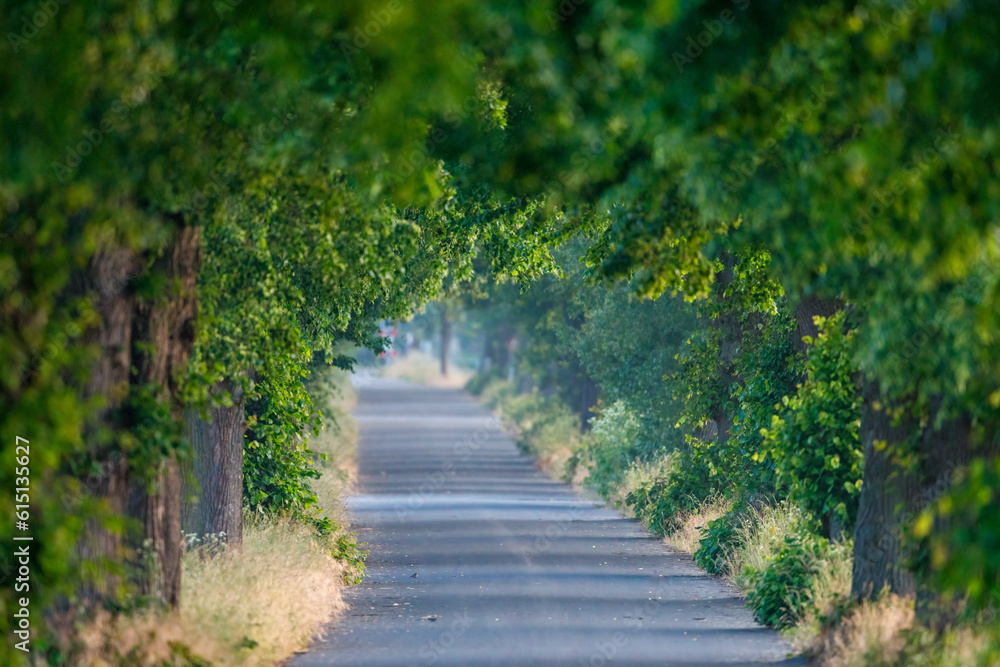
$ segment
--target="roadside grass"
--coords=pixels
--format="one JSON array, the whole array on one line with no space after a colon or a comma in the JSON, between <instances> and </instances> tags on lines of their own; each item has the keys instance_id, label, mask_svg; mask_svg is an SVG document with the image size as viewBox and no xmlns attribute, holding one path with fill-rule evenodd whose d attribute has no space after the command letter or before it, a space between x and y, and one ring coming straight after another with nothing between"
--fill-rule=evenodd
<instances>
[{"instance_id":1,"label":"roadside grass","mask_svg":"<svg viewBox=\"0 0 1000 667\"><path fill-rule=\"evenodd\" d=\"M685 553L692 554L699 548L702 537L702 531L708 527L709 522L717 520L726 514L731 508L730 502L720 496L708 500L703 503L693 512L687 515L680 529L663 539L667 544Z\"/></svg>"},{"instance_id":2,"label":"roadside grass","mask_svg":"<svg viewBox=\"0 0 1000 667\"><path fill-rule=\"evenodd\" d=\"M177 611L166 613L149 612L113 617L105 612L78 632L77 663L98 667L126 665L259 666L276 664L306 646L323 626L346 608L341 595L345 582L357 581L363 568L363 556L349 533L341 499L355 475L357 428L349 413L355 397L346 372L331 370L315 400L326 417L325 429L309 441L322 476L313 483L320 510L339 527L329 535L319 535L312 526L288 517L263 518L246 514L242 549L226 550L221 542L210 536L189 540L190 547L183 559L181 602Z\"/></svg>"},{"instance_id":3,"label":"roadside grass","mask_svg":"<svg viewBox=\"0 0 1000 667\"><path fill-rule=\"evenodd\" d=\"M672 457L668 454L659 459L648 462L636 462L627 469L620 484L613 488L607 499L610 504L629 518L638 518L634 508L626 503L626 497L635 490L647 484L657 477L662 476L672 463ZM579 464L578 468L586 472L585 466Z\"/></svg>"},{"instance_id":4,"label":"roadside grass","mask_svg":"<svg viewBox=\"0 0 1000 667\"><path fill-rule=\"evenodd\" d=\"M914 600L887 595L877 601L857 604L851 596L853 541L831 542L810 534L802 511L790 502L769 502L760 498L739 509L723 497L714 496L701 501L670 525L680 525L664 538L665 543L685 553L710 558L711 571L718 572L753 603L769 605L781 617L782 632L796 651L808 657L809 664L827 667L881 667L911 665L940 667L993 666L1000 651L1000 630L992 613L987 619L956 626L939 635L915 624ZM594 462L577 459L589 434L581 434L571 411L557 399L540 396L536 393L517 395L510 383L502 381L483 382L477 377L468 386L483 403L500 415L507 432L551 474L580 484ZM636 512L623 501L631 492L670 475L674 468L670 453L655 461L632 463L621 476L621 481L607 491L603 499L633 518ZM728 537L717 541L718 549L702 554L714 522L722 524ZM764 579L769 585L756 591Z\"/></svg>"},{"instance_id":5,"label":"roadside grass","mask_svg":"<svg viewBox=\"0 0 1000 667\"><path fill-rule=\"evenodd\" d=\"M939 633L918 623L913 598L885 595L878 600L857 605L839 624L834 625L823 635L812 649L813 664L823 667L882 667L892 665L923 667L995 667L1000 655L1000 631L993 611L988 611L973 620L955 625Z\"/></svg>"},{"instance_id":6,"label":"roadside grass","mask_svg":"<svg viewBox=\"0 0 1000 667\"><path fill-rule=\"evenodd\" d=\"M839 624L823 637L815 648L818 663L826 667L852 667L856 665L890 665L897 664L906 646L905 633L912 628L915 616L913 600L890 595L879 601L863 603Z\"/></svg>"},{"instance_id":7,"label":"roadside grass","mask_svg":"<svg viewBox=\"0 0 1000 667\"><path fill-rule=\"evenodd\" d=\"M737 542L738 546L729 551L723 560L724 565L720 569L729 580L745 592L750 586L749 573L764 571L772 560L785 539L797 532L802 520L802 513L790 503L785 502L774 505L766 504L746 508L746 515L736 526Z\"/></svg>"},{"instance_id":8,"label":"roadside grass","mask_svg":"<svg viewBox=\"0 0 1000 667\"><path fill-rule=\"evenodd\" d=\"M535 457L540 468L554 479L564 479L567 465L574 457L574 453L580 446L585 435L581 433L579 418L559 398L542 396L536 392L517 394L508 382L499 380L488 384L480 391L479 397L482 403L498 414L505 429L522 451Z\"/></svg>"},{"instance_id":9,"label":"roadside grass","mask_svg":"<svg viewBox=\"0 0 1000 667\"><path fill-rule=\"evenodd\" d=\"M1000 628L991 609L974 621L956 625L939 635L917 624L913 598L886 595L874 602L855 603L851 595L853 544L850 539L807 553L810 584L807 603L801 606L801 615L781 631L796 652L807 656L809 664L824 667L887 667L892 666L963 667L970 666L993 667L1000 652ZM723 550L716 569L745 596L752 591L758 575L772 567L786 541L800 533L803 519L801 511L787 502L772 504L762 503L746 507L735 528L734 547ZM700 548L710 521L723 519L732 508L723 498L709 498L682 518L681 527L663 539L667 544L692 555ZM646 464L634 466L614 495L620 499L655 473L670 468ZM788 607L803 591L789 589L785 594Z\"/></svg>"},{"instance_id":10,"label":"roadside grass","mask_svg":"<svg viewBox=\"0 0 1000 667\"><path fill-rule=\"evenodd\" d=\"M463 388L472 376L471 372L454 364L448 364L448 375L442 376L440 370L440 361L436 358L428 355L418 350L411 350L405 356L389 358L385 366L381 368L381 376L389 378L396 378L436 387Z\"/></svg>"}]
</instances>

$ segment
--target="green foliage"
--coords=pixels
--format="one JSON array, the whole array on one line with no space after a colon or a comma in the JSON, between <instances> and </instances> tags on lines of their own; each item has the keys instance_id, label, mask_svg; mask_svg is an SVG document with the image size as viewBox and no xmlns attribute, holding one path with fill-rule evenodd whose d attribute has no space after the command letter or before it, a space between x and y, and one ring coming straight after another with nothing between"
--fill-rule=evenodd
<instances>
[{"instance_id":1,"label":"green foliage","mask_svg":"<svg viewBox=\"0 0 1000 667\"><path fill-rule=\"evenodd\" d=\"M731 460L729 476L735 480L743 491L780 498L781 494L776 483L772 462L759 457L763 444L762 428L770 426L777 407L786 396L794 392L796 382L801 376L801 364L792 344L794 324L787 312L787 304L780 300L777 312L759 317L752 335L746 336L741 346L740 356L735 360L733 374L739 379L731 387L731 402L734 407L733 428L724 446Z\"/></svg>"},{"instance_id":2,"label":"green foliage","mask_svg":"<svg viewBox=\"0 0 1000 667\"><path fill-rule=\"evenodd\" d=\"M579 459L588 462L589 474L585 483L606 498L620 483L624 474L632 463L638 458L641 423L635 412L624 401L617 401L601 411L599 416L592 419L592 429L582 448L578 452Z\"/></svg>"},{"instance_id":3,"label":"green foliage","mask_svg":"<svg viewBox=\"0 0 1000 667\"><path fill-rule=\"evenodd\" d=\"M765 452L774 462L777 483L788 489L789 497L817 519L824 522L837 520L845 531L852 530L857 512L857 498L861 488L863 455L859 438L861 400L855 382L856 369L853 363L854 330L845 330L845 315L843 311L829 319L816 318L820 332L809 351L804 366L806 376L795 395L785 397L769 428L763 431Z\"/></svg>"},{"instance_id":4,"label":"green foliage","mask_svg":"<svg viewBox=\"0 0 1000 667\"><path fill-rule=\"evenodd\" d=\"M717 329L698 329L686 340L683 348L678 354L679 370L669 378L677 400L681 401L682 408L675 426L690 431L704 427L712 414L727 410L729 401L728 384L723 374L720 361L721 341L721 332Z\"/></svg>"},{"instance_id":5,"label":"green foliage","mask_svg":"<svg viewBox=\"0 0 1000 667\"><path fill-rule=\"evenodd\" d=\"M737 505L721 517L711 521L701 530L701 538L699 547L693 555L695 563L711 574L723 574L727 556L742 545L742 534L738 529L749 520L742 505Z\"/></svg>"},{"instance_id":6,"label":"green foliage","mask_svg":"<svg viewBox=\"0 0 1000 667\"><path fill-rule=\"evenodd\" d=\"M925 562L920 564L920 570L934 586L952 600L964 600L972 611L991 610L994 614L1000 607L1000 518L996 512L998 493L1000 486L1000 457L975 459L968 468L959 474L957 483L918 517L913 528L914 536L923 541L927 554Z\"/></svg>"},{"instance_id":7,"label":"green foliage","mask_svg":"<svg viewBox=\"0 0 1000 667\"><path fill-rule=\"evenodd\" d=\"M499 405L503 418L517 429L516 443L524 452L543 457L547 456L555 449L561 447L571 447L580 437L579 420L558 396L543 396L535 392L520 394L508 392L505 399Z\"/></svg>"},{"instance_id":8,"label":"green foliage","mask_svg":"<svg viewBox=\"0 0 1000 667\"><path fill-rule=\"evenodd\" d=\"M780 547L763 571L747 573L750 585L747 595L747 602L757 621L769 627L784 628L795 624L811 603L817 561L821 560L827 547L826 540L804 531L797 531L786 536Z\"/></svg>"},{"instance_id":9,"label":"green foliage","mask_svg":"<svg viewBox=\"0 0 1000 667\"><path fill-rule=\"evenodd\" d=\"M731 481L719 473L719 454L721 449L710 442L692 440L689 448L671 455L669 465L650 481L642 484L628 494L625 499L626 505L634 508L635 514L657 535L669 535L682 526L687 514L696 509L702 501L712 496L721 495L729 488Z\"/></svg>"},{"instance_id":10,"label":"green foliage","mask_svg":"<svg viewBox=\"0 0 1000 667\"><path fill-rule=\"evenodd\" d=\"M365 561L370 552L358 545L354 533L339 531L333 539L331 553L334 558L344 563L345 569L342 576L345 583L349 585L360 585L365 579Z\"/></svg>"},{"instance_id":11,"label":"green foliage","mask_svg":"<svg viewBox=\"0 0 1000 667\"><path fill-rule=\"evenodd\" d=\"M320 416L299 377L264 378L257 387L256 398L247 401L248 427L244 449L244 504L253 513L285 513L314 522L321 531L330 529L329 519L320 517L312 510L317 498L309 483L309 479L319 479L320 473L314 466L313 453L307 448L307 438L310 432L317 433L321 425Z\"/></svg>"},{"instance_id":12,"label":"green foliage","mask_svg":"<svg viewBox=\"0 0 1000 667\"><path fill-rule=\"evenodd\" d=\"M696 310L681 299L664 296L652 301L636 299L623 284L615 287L589 286L580 289L583 319L578 328L566 328L560 331L560 342L575 354L587 376L602 389L602 399L610 403L623 401L633 410L638 421L638 431L631 436L630 448L634 456L645 462L682 445L683 435L673 428L682 407L664 378L678 370L677 355L694 324Z\"/></svg>"},{"instance_id":13,"label":"green foliage","mask_svg":"<svg viewBox=\"0 0 1000 667\"><path fill-rule=\"evenodd\" d=\"M537 428L554 432L585 416L598 383L609 401L626 401L640 420L637 458L676 448L693 464L646 495L672 517L685 498L724 485L770 486L770 460L780 483L818 515L852 522L858 477L847 374L874 378L888 398L913 400L921 424L969 415L979 436L996 430L1000 400L1000 299L997 236L997 0L930 0L899 9L883 3L734 3L737 26L682 68L672 55L719 13L713 3L624 3L596 0L554 25L545 5L457 0L404 6L377 40L354 49L355 31L384 3L136 3L99 1L64 5L29 37L37 2L4 3L11 51L0 61L0 430L6 455L15 435L37 442L30 475L35 543L33 616L75 588L79 532L94 519L117 531L88 475L125 458L141 479L164 457L184 454L174 421L184 408L202 408L216 383L258 375L260 447L293 459L285 479L309 479L290 444L309 423L295 397L296 371L343 339L378 347L373 325L384 317L402 317L476 268L525 280L557 267L547 248L579 229L588 239L572 252L587 259L579 277L625 280L641 295L719 296L705 311L719 329L692 334L668 300L635 305L573 281L542 280L523 309L506 284L491 350L519 341L513 360L498 353L495 363L572 407ZM153 268L183 227L204 232L196 351L184 382L155 389L131 378L92 396L89 381L102 356L129 355L112 335L101 277L118 272L142 308L171 288ZM771 402L789 380L780 346L754 360L758 327L781 312L776 285L793 300L803 294L844 299L858 318L853 350L810 360L812 377L781 408L767 460L747 463ZM996 488L995 476L957 489L947 512L971 526ZM733 437L715 447L681 446L681 432L664 432L661 423L681 423L688 436L715 417L735 417ZM679 340L694 340L679 358L682 378L666 389L658 378L675 375ZM989 589L994 565L984 557L969 564ZM934 520L926 535L948 537L949 522ZM989 539L984 533L958 533L955 540ZM14 478L10 456L4 456L3 479ZM0 513L10 515L13 501L0 499Z\"/></svg>"}]
</instances>

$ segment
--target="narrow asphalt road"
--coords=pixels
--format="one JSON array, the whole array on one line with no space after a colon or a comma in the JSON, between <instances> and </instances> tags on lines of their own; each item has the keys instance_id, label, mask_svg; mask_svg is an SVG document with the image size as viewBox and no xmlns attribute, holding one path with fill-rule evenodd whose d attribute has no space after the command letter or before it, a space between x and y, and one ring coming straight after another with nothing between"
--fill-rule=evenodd
<instances>
[{"instance_id":1,"label":"narrow asphalt road","mask_svg":"<svg viewBox=\"0 0 1000 667\"><path fill-rule=\"evenodd\" d=\"M417 386L397 380L375 379L360 388L356 415L360 428L358 493L347 501L360 540L370 544L367 580L345 594L351 608L327 629L326 637L290 663L296 667L328 665L402 666L417 665L579 666L631 665L800 664L798 659L786 660L790 647L777 633L758 626L731 587L699 570L688 556L671 551L632 520L575 495L568 486L549 480L501 431L497 420L462 391Z\"/></svg>"}]
</instances>

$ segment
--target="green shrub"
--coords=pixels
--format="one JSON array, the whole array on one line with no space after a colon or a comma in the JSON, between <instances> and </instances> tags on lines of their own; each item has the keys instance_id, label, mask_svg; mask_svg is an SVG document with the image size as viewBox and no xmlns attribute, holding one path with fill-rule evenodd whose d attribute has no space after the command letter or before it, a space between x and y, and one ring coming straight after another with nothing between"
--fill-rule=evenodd
<instances>
[{"instance_id":1,"label":"green shrub","mask_svg":"<svg viewBox=\"0 0 1000 667\"><path fill-rule=\"evenodd\" d=\"M494 373L481 372L472 376L467 382L465 386L466 391L475 396L481 396L488 386L499 382L498 376Z\"/></svg>"},{"instance_id":2,"label":"green shrub","mask_svg":"<svg viewBox=\"0 0 1000 667\"><path fill-rule=\"evenodd\" d=\"M804 530L798 530L787 535L778 551L762 571L746 572L750 586L747 595L747 602L757 621L769 627L784 628L794 625L805 613L811 604L818 562L822 560L828 547L827 541Z\"/></svg>"},{"instance_id":3,"label":"green shrub","mask_svg":"<svg viewBox=\"0 0 1000 667\"><path fill-rule=\"evenodd\" d=\"M817 520L829 526L838 524L849 532L855 521L862 478L863 452L859 439L861 400L854 381L855 369L852 359L854 330L845 331L845 315L843 311L830 318L816 318L820 331L811 349L805 362L806 377L794 396L784 398L780 410L772 419L771 427L762 431L766 455L773 459L778 483L788 489L789 497Z\"/></svg>"},{"instance_id":4,"label":"green shrub","mask_svg":"<svg viewBox=\"0 0 1000 667\"><path fill-rule=\"evenodd\" d=\"M741 503L718 519L711 521L701 530L702 538L698 549L693 556L696 564L704 569L710 574L724 574L726 569L727 556L743 544L743 533L738 529L750 520Z\"/></svg>"},{"instance_id":5,"label":"green shrub","mask_svg":"<svg viewBox=\"0 0 1000 667\"><path fill-rule=\"evenodd\" d=\"M718 457L721 449L713 443L689 439L689 447L672 455L670 465L659 475L630 492L625 499L626 505L633 507L636 514L656 535L668 535L679 529L683 524L687 514L697 509L701 502L711 497L723 494L729 485L729 480L718 472Z\"/></svg>"},{"instance_id":6,"label":"green shrub","mask_svg":"<svg viewBox=\"0 0 1000 667\"><path fill-rule=\"evenodd\" d=\"M320 478L321 473L316 466L325 455L317 455L307 447L308 438L320 431L323 421L301 376L291 374L287 376L264 376L258 384L256 393L246 402L247 428L244 449L243 502L246 509L255 515L274 514L287 514L312 524L319 532L329 532L334 527L329 519L320 515L317 506L317 496L311 482Z\"/></svg>"},{"instance_id":7,"label":"green shrub","mask_svg":"<svg viewBox=\"0 0 1000 667\"><path fill-rule=\"evenodd\" d=\"M640 418L624 401L617 401L601 411L600 416L591 420L592 429L589 437L577 455L580 460L589 462L589 474L585 483L596 491L603 497L608 497L621 482L628 469L638 457L640 453L638 447L642 425Z\"/></svg>"}]
</instances>

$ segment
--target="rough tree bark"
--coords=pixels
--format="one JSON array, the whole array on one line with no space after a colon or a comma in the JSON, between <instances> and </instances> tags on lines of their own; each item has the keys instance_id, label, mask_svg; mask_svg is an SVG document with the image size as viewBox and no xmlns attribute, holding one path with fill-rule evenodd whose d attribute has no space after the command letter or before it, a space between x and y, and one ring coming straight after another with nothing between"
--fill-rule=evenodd
<instances>
[{"instance_id":1,"label":"rough tree bark","mask_svg":"<svg viewBox=\"0 0 1000 667\"><path fill-rule=\"evenodd\" d=\"M875 598L887 585L892 592L903 595L910 594L915 591L913 576L901 565L903 556L902 527L907 509L919 494L919 479L900 462L900 452L916 426L909 416L904 416L897 425L888 412L890 406L881 395L877 381L865 379L862 384L863 403L860 434L864 451L864 465L863 484L859 500L859 511L854 534L854 554L852 584L852 595L858 598Z\"/></svg>"},{"instance_id":2,"label":"rough tree bark","mask_svg":"<svg viewBox=\"0 0 1000 667\"><path fill-rule=\"evenodd\" d=\"M100 396L104 403L93 421L99 428L86 432L85 439L95 447L90 453L95 465L91 466L91 473L81 480L88 493L105 501L110 512L119 516L126 513L128 493L128 475L127 462L111 442L101 441L99 425L120 424L122 402L128 392L132 341L133 296L128 288L137 271L137 258L131 250L124 248L99 248L80 275L75 288L81 294L92 293L95 310L102 320L102 326L87 332L82 343L95 347L99 354L83 393L84 400ZM99 519L91 518L86 521L78 547L82 560L98 563L104 560L119 562L125 557L121 533L106 529ZM120 582L115 574L105 571L93 580L84 582L79 591L81 602L90 607L114 593Z\"/></svg>"},{"instance_id":3,"label":"rough tree bark","mask_svg":"<svg viewBox=\"0 0 1000 667\"><path fill-rule=\"evenodd\" d=\"M193 486L185 483L182 526L185 533L194 533L199 535L225 533L227 546L238 548L242 542L243 526L242 503L244 449L244 436L246 431L245 398L240 384L226 381L215 388L219 392L228 392L232 399L232 407L219 406L210 410L209 422L190 410L185 415L185 433L192 446L191 472L194 482Z\"/></svg>"},{"instance_id":4,"label":"rough tree bark","mask_svg":"<svg viewBox=\"0 0 1000 667\"><path fill-rule=\"evenodd\" d=\"M91 495L105 500L111 513L137 520L138 530L123 534L107 530L96 520L87 523L78 547L81 557L95 563L132 561L137 591L176 606L180 589L180 479L176 459L159 461L153 470L133 470L114 442L96 442L102 426L112 433L128 429L135 425L124 404L131 392L146 385L158 387L158 400L169 405L174 418L180 418L180 407L176 401L178 374L186 363L194 341L194 321L196 310L196 279L201 257L199 229L179 226L172 241L149 267L149 258L123 247L99 249L79 277L77 291L93 294L102 325L86 335L85 342L95 345L99 354L83 396L103 398L103 407L95 422L97 429L87 435L97 444L91 452L94 472L82 481ZM109 570L81 587L80 594L83 603L93 605L115 597L120 579ZM163 275L168 292L153 299L136 299L132 287L145 270Z\"/></svg>"},{"instance_id":5,"label":"rough tree bark","mask_svg":"<svg viewBox=\"0 0 1000 667\"><path fill-rule=\"evenodd\" d=\"M949 488L955 471L969 464L976 453L971 436L971 425L967 416L953 418L934 428L940 401L933 401L929 408L928 425L923 427L908 413L896 424L886 411L886 402L880 394L877 382L866 380L863 384L863 406L861 428L865 465L862 491L859 501L859 513L854 536L854 560L852 594L859 598L874 598L886 585L894 593L902 595L916 594L921 615L926 619L945 610L939 608L937 597L929 590L918 587L912 572L906 569L909 555L903 536L907 526L928 506Z\"/></svg>"},{"instance_id":6,"label":"rough tree bark","mask_svg":"<svg viewBox=\"0 0 1000 667\"><path fill-rule=\"evenodd\" d=\"M973 440L971 419L966 414L946 421L939 429L928 428L923 432L919 443L922 468L922 486L916 504L911 511L911 516L915 516L933 503L950 488L956 471L967 467L976 455L983 455L983 451L977 449ZM918 616L924 623L939 629L945 628L956 619L961 607L961 600L944 601L937 592L918 582L916 604ZM938 517L933 528L934 532L947 530L949 520ZM940 407L940 399L932 404L932 416Z\"/></svg>"},{"instance_id":7,"label":"rough tree bark","mask_svg":"<svg viewBox=\"0 0 1000 667\"><path fill-rule=\"evenodd\" d=\"M133 322L132 383L139 387L151 385L159 389L159 400L170 405L172 418L182 419L182 406L173 398L179 394L180 375L194 346L197 303L196 281L201 259L200 228L182 226L175 234L172 242L155 262L151 270L163 274L168 294L137 301ZM168 457L161 461L150 485L142 474L130 474L129 515L139 521L142 527L141 541L137 546L138 555L148 567L140 568L138 586L143 594L160 598L172 607L179 602L182 552L181 515L181 486L179 466L175 458Z\"/></svg>"}]
</instances>

